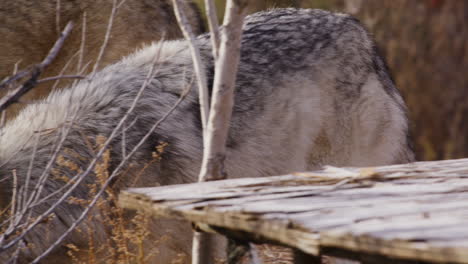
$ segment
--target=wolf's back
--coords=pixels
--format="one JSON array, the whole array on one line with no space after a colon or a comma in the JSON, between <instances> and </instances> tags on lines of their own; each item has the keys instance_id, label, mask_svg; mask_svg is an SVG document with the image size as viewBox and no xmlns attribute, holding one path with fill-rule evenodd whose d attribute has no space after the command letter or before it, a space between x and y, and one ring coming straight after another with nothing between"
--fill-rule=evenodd
<instances>
[{"instance_id":1,"label":"wolf's back","mask_svg":"<svg viewBox=\"0 0 468 264\"><path fill-rule=\"evenodd\" d=\"M235 102L227 144L227 157L225 166L229 177L259 177L320 168L324 165L347 166L368 166L408 162L414 160L408 141L408 128L405 105L371 39L359 22L350 16L318 10L278 9L248 16L245 22L235 94ZM194 81L192 62L187 43L181 40L156 43L146 47L97 73L93 79L81 81L77 86L52 94L41 103L30 105L14 120L0 130L0 174L4 182L0 193L4 199L1 206L6 207L12 194L13 170L21 187L30 182L30 190L38 186L45 171L46 179L41 196L63 194L55 193L66 185L64 178L72 178L87 167L95 156L101 138L108 139L123 117L127 118L111 142L109 149L111 162L108 168L110 174L125 157L177 101L186 87L192 87L187 96L171 115L154 131L129 160L126 167L110 188L116 192L128 186L152 186L158 184L175 184L195 181L199 172L203 147L197 88ZM29 247L22 256L24 260L33 258L45 250L83 212L83 207L63 202L54 212L56 217L33 228L23 240ZM213 63L209 35L202 35L197 39L210 83L213 79ZM93 169L71 195L83 200L89 199L90 186L98 180ZM105 240L108 227L97 217L87 223L95 232L96 239ZM86 246L88 238L79 232L74 232L63 242ZM170 234L186 249L190 248L190 232L185 231ZM56 200L49 199L34 207L33 218L51 207ZM128 112L140 90L143 94L132 112ZM59 155L54 156L54 149L63 138L62 148ZM156 223L151 230L171 230ZM148 79L148 72L154 68L155 75ZM60 137L69 128L67 138ZM165 146L160 154L158 146Z\"/></svg>"}]
</instances>

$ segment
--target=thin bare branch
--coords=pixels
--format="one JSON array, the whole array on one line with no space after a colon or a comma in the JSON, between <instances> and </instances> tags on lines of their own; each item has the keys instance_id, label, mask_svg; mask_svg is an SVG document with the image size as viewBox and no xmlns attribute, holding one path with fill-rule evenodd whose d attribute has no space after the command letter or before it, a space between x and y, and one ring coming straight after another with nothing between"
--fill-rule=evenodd
<instances>
[{"instance_id":1,"label":"thin bare branch","mask_svg":"<svg viewBox=\"0 0 468 264\"><path fill-rule=\"evenodd\" d=\"M189 23L186 15L184 11L184 3L180 0L173 0L174 9L179 25L186 40L188 41L192 57L195 72L197 79L199 94L199 100L201 116L203 130L203 134L205 134L207 125L209 110L208 91L205 68L202 62L199 49L196 44L196 39L194 34ZM205 135L203 138L205 139ZM206 143L204 140L204 144Z\"/></svg>"},{"instance_id":2,"label":"thin bare branch","mask_svg":"<svg viewBox=\"0 0 468 264\"><path fill-rule=\"evenodd\" d=\"M14 68L13 75L17 74L18 72L19 67L19 63L22 61L20 60L18 61L14 64Z\"/></svg>"},{"instance_id":3,"label":"thin bare branch","mask_svg":"<svg viewBox=\"0 0 468 264\"><path fill-rule=\"evenodd\" d=\"M26 197L29 193L29 186L32 174L33 167L35 158L37 153L37 149L39 144L40 139L40 135L39 133L35 133L34 143L33 148L29 162L29 164L24 185L24 194L20 195ZM23 204L21 208L27 208L27 199L23 199Z\"/></svg>"},{"instance_id":4,"label":"thin bare branch","mask_svg":"<svg viewBox=\"0 0 468 264\"><path fill-rule=\"evenodd\" d=\"M65 232L45 251L32 262L32 264L38 263L46 256L68 236L82 221L87 215L97 202L98 200L106 190L109 185L113 180L120 172L124 166L128 161L135 153L144 143L151 135L160 124L165 121L170 114L177 108L187 95L192 85L190 84L186 87L177 101L165 114L165 115L156 122L146 134L132 150L119 164L116 168L104 183L101 187L99 191L94 197L92 201L88 204L81 214ZM107 148L104 147L100 150ZM117 129L113 130L117 132Z\"/></svg>"},{"instance_id":5,"label":"thin bare branch","mask_svg":"<svg viewBox=\"0 0 468 264\"><path fill-rule=\"evenodd\" d=\"M23 201L27 201L21 211L17 209L17 213L9 218L8 221L13 221L14 225L9 227L0 237L0 241L9 236L19 228L23 228L21 223L29 209L42 202L38 201L48 177L48 172L51 168L73 124L76 117L76 112L69 122L62 127L61 132L62 135L58 138L55 149L52 156L42 174L39 178L39 180L34 189L28 197L23 197ZM113 16L115 16L116 10L125 0L121 1L118 5L116 0L115 0L109 21L104 42L101 48L100 56L102 55L107 44L112 26ZM81 50L73 55L62 70L60 74L61 76L65 70L73 59L79 54L81 59L83 53L83 49L79 49ZM101 58L98 58L96 62L97 64ZM55 87L58 83L58 79L54 86ZM48 217L48 215L41 215L44 217ZM97 69L96 64L94 69ZM47 195L50 197L54 195ZM17 76L16 79L20 79ZM72 88L72 94L74 91ZM47 118L46 114L45 118ZM76 186L72 186L72 188Z\"/></svg>"},{"instance_id":6,"label":"thin bare branch","mask_svg":"<svg viewBox=\"0 0 468 264\"><path fill-rule=\"evenodd\" d=\"M31 206L38 198L43 188L48 175L47 173L50 169L52 165L55 161L58 154L62 146L71 127L71 125L67 126L64 126L64 132L59 139L53 154L42 174L39 178L38 182L35 186L34 190L29 194L29 198L27 203L27 207L23 207L21 211L17 209L17 213L11 216L13 225L10 225L0 236L0 251L5 250L9 248L20 241L29 230L24 231L20 234L21 238L15 239L6 245L3 245L3 241L8 237L15 233L18 228L22 228L26 224L21 224L21 222L24 218L27 212L33 206ZM17 195L17 204L22 204L21 200L24 200L28 198L21 195ZM22 193L22 188L25 186L21 186L18 193ZM46 217L48 217L48 214L43 217L44 218L38 217L42 220Z\"/></svg>"},{"instance_id":7,"label":"thin bare branch","mask_svg":"<svg viewBox=\"0 0 468 264\"><path fill-rule=\"evenodd\" d=\"M70 66L74 61L74 60L79 54L79 52L75 52L67 61L63 67L62 67L60 71L57 75L59 76L64 75L64 73L68 70ZM59 84L61 79L57 79L54 83L54 84L50 90L51 91L55 91L57 88ZM81 75L81 74L82 73L78 74Z\"/></svg>"},{"instance_id":8,"label":"thin bare branch","mask_svg":"<svg viewBox=\"0 0 468 264\"><path fill-rule=\"evenodd\" d=\"M69 21L71 22L68 22L57 41L56 41L54 45L45 58L38 66L42 71L45 67L46 67L51 64L51 63L55 58L62 47L64 42L71 32L71 31L73 27L73 22Z\"/></svg>"},{"instance_id":9,"label":"thin bare branch","mask_svg":"<svg viewBox=\"0 0 468 264\"><path fill-rule=\"evenodd\" d=\"M22 226L21 222L25 215L31 208L40 203L39 198L43 189L43 187L47 180L48 176L48 172L51 168L74 122L76 116L72 116L71 121L63 126L61 132L62 135L59 137L53 154L42 174L39 178L39 180L34 189L28 197L23 197L23 200L27 200L26 206L21 211L17 209L17 213L9 218L15 224L9 227L0 237L0 240L3 241L5 237L9 236ZM108 41L112 27L113 19L116 13L116 9L126 0L121 1L119 4L114 0L113 7L109 21L109 25L107 26L106 35L100 51L100 55L96 61L95 67L92 69L97 70L97 65L101 59ZM61 74L62 74L76 55L82 55L83 50L73 55L62 70ZM15 243L10 243L1 247L3 248L12 246ZM49 216L45 214L40 217L42 219ZM22 233L23 234L28 233L30 229ZM55 87L58 83L58 79L54 86ZM69 188L74 189L76 185ZM45 60L47 64L49 60ZM43 61L42 65L45 65ZM17 76L16 79L20 79ZM74 92L73 88L71 92Z\"/></svg>"},{"instance_id":10,"label":"thin bare branch","mask_svg":"<svg viewBox=\"0 0 468 264\"><path fill-rule=\"evenodd\" d=\"M93 78L99 68L100 63L104 55L107 45L109 41L113 25L113 22L116 15L118 8L127 0L123 0L119 3L118 4L117 0L113 0L113 5L109 19L108 25L106 31L106 32L103 43L101 46L100 50L95 63L94 64L93 69L91 74L91 78Z\"/></svg>"},{"instance_id":11,"label":"thin bare branch","mask_svg":"<svg viewBox=\"0 0 468 264\"><path fill-rule=\"evenodd\" d=\"M14 65L14 67L13 72L11 77L7 78L1 82L0 83L0 89L1 89L14 82L26 76L29 71L27 70L20 72L18 72L19 66L22 60L18 60Z\"/></svg>"},{"instance_id":12,"label":"thin bare branch","mask_svg":"<svg viewBox=\"0 0 468 264\"><path fill-rule=\"evenodd\" d=\"M69 181L72 183L69 189L64 192L61 197L56 200L48 209L39 216L24 230L20 234L4 245L0 246L0 251L8 249L17 243L38 224L50 215L57 206L64 202L83 180L93 169L98 160L101 158L105 151L121 129L131 113L133 112L144 91L153 77L156 73L155 66L156 61L160 58L160 49L155 56L148 73L140 89L134 99L131 105L124 116L121 119L104 143L101 149L91 161L83 172L76 175ZM29 199L28 204L31 204L32 200L36 201L40 195L43 186L47 178L47 171L55 160L56 157L52 157L49 161L49 163L41 176L39 181L35 189ZM0 241L4 240L5 237L9 237L14 232L16 228L8 229L0 236ZM64 135L54 154L55 156L58 152L58 149L62 146L66 136L71 126L69 123L68 131L65 131ZM26 209L30 208L25 208L19 217L23 217Z\"/></svg>"},{"instance_id":13,"label":"thin bare branch","mask_svg":"<svg viewBox=\"0 0 468 264\"><path fill-rule=\"evenodd\" d=\"M56 24L56 30L57 34L60 34L60 24L61 8L61 2L60 0L56 0L56 16L55 20Z\"/></svg>"},{"instance_id":14,"label":"thin bare branch","mask_svg":"<svg viewBox=\"0 0 468 264\"><path fill-rule=\"evenodd\" d=\"M125 157L126 155L126 151L127 153L126 148L127 144L126 139L126 133L127 127L123 126L122 129L121 138L122 144L121 142L121 147L122 157Z\"/></svg>"},{"instance_id":15,"label":"thin bare branch","mask_svg":"<svg viewBox=\"0 0 468 264\"><path fill-rule=\"evenodd\" d=\"M17 177L16 170L14 170L12 171L13 177L13 188L11 204L11 215L15 215L16 213L16 203L17 191L18 181Z\"/></svg>"},{"instance_id":16,"label":"thin bare branch","mask_svg":"<svg viewBox=\"0 0 468 264\"><path fill-rule=\"evenodd\" d=\"M18 60L14 65L13 71L11 76L3 79L4 80L0 81L0 89L6 88L7 87L15 82L20 79L21 79L27 75L31 71L27 70L24 70L20 72L18 72L19 62L20 64L21 60Z\"/></svg>"},{"instance_id":17,"label":"thin bare branch","mask_svg":"<svg viewBox=\"0 0 468 264\"><path fill-rule=\"evenodd\" d=\"M61 79L82 79L86 78L85 76L81 75L58 75L60 76L56 76L44 78L37 81L37 83L42 83L50 81L53 81Z\"/></svg>"},{"instance_id":18,"label":"thin bare branch","mask_svg":"<svg viewBox=\"0 0 468 264\"><path fill-rule=\"evenodd\" d=\"M217 59L219 55L219 45L220 41L219 32L219 26L215 3L213 0L205 0L204 3L205 3L206 15L209 27L211 37L213 56L214 60L218 60Z\"/></svg>"},{"instance_id":19,"label":"thin bare branch","mask_svg":"<svg viewBox=\"0 0 468 264\"><path fill-rule=\"evenodd\" d=\"M47 179L49 170L51 169L52 165L56 158L75 120L76 114L80 111L76 111L68 125L63 128L61 139L57 144L55 151L48 163L41 176L37 188L33 192L33 193L30 197L28 209L29 209L36 204L41 194L44 185ZM100 48L100 51L98 56L93 67L93 72L89 75L92 76L88 79L92 80L99 66L99 64L103 56L109 40L113 24L114 18L116 16L117 10L126 0L122 0L119 4L116 0L113 0L113 4L106 31L103 43ZM80 55L79 60L83 61L82 60L84 50L86 22L86 16L84 15L83 27L82 36L82 44L81 42L80 50L73 55ZM75 92L74 83L71 88L72 95ZM86 66L82 68L84 69L79 69L80 73L82 73ZM67 62L66 68L68 65L72 59ZM58 80L54 87L58 84ZM88 81L88 85L92 84ZM62 70L61 74L64 72Z\"/></svg>"},{"instance_id":20,"label":"thin bare branch","mask_svg":"<svg viewBox=\"0 0 468 264\"><path fill-rule=\"evenodd\" d=\"M79 53L79 57L77 67L77 72L81 71L82 69L83 60L84 56L84 52L86 40L87 21L87 13L83 11L82 31L81 34L81 39Z\"/></svg>"},{"instance_id":21,"label":"thin bare branch","mask_svg":"<svg viewBox=\"0 0 468 264\"><path fill-rule=\"evenodd\" d=\"M1 129L4 125L6 120L6 112L4 111L2 112L0 112L0 127ZM0 180L1 182L1 178Z\"/></svg>"},{"instance_id":22,"label":"thin bare branch","mask_svg":"<svg viewBox=\"0 0 468 264\"><path fill-rule=\"evenodd\" d=\"M37 80L40 75L44 70L55 58L62 47L65 40L69 35L73 27L73 23L69 21L66 26L50 51L43 61L34 67L31 71L31 77L22 86L18 88L10 94L7 95L0 99L0 112L6 109L10 105L17 102L24 94L36 86Z\"/></svg>"},{"instance_id":23,"label":"thin bare branch","mask_svg":"<svg viewBox=\"0 0 468 264\"><path fill-rule=\"evenodd\" d=\"M0 83L0 89L2 89L13 83L18 80L23 78L29 74L30 74L30 70L24 70L20 72L16 72L16 69L15 71L14 75L5 79L1 82ZM16 68L16 64L15 63L15 68Z\"/></svg>"}]
</instances>

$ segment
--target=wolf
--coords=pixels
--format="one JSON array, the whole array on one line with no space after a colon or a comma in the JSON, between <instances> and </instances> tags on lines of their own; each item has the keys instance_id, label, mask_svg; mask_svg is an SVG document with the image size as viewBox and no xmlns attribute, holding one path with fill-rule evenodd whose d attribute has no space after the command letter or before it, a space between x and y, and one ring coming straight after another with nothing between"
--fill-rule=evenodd
<instances>
[{"instance_id":1,"label":"wolf","mask_svg":"<svg viewBox=\"0 0 468 264\"><path fill-rule=\"evenodd\" d=\"M387 67L370 35L358 20L348 15L320 10L288 8L266 11L247 16L244 24L232 117L227 143L225 169L230 178L257 177L318 169L324 165L345 166L371 166L412 162L414 158L408 134L408 122L405 104L389 74ZM92 160L106 160L109 173L119 170L115 179L110 182L110 188L116 192L126 187L178 184L196 181L202 158L203 144L198 94L188 41L182 40L154 42L70 88L54 92L44 100L28 106L13 120L0 129L0 143L1 207L8 208L14 190L28 189L30 193L42 182L40 198L48 197L30 205L30 218L24 217L22 223L29 224L40 214L46 212L69 187L62 178L77 184L69 196L84 200L88 199L91 186L100 180L95 169L86 174ZM84 209L81 205L63 202L54 207L49 218L38 223L21 238L22 248L15 257L22 261L29 261L41 254L61 236L80 216ZM213 82L214 66L209 35L205 34L196 38L210 86ZM63 253L65 244L88 245L82 232L71 232L52 254ZM95 217L83 224L89 226L98 241L106 236L107 224ZM189 251L191 233L189 227L175 234L175 239ZM6 246L18 234L12 234L0 241L4 255L13 254ZM178 228L184 225L179 223L165 222L170 228L159 223L151 230ZM108 159L97 155L105 149ZM97 208L89 214L100 214ZM158 161L150 162L156 156Z\"/></svg>"}]
</instances>

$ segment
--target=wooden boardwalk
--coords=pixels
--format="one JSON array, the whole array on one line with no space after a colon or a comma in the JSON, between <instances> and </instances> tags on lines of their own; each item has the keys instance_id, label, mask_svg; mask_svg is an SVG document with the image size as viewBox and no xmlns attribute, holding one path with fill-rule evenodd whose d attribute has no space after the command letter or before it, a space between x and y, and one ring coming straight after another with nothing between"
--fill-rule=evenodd
<instances>
[{"instance_id":1,"label":"wooden boardwalk","mask_svg":"<svg viewBox=\"0 0 468 264\"><path fill-rule=\"evenodd\" d=\"M250 178L152 188L131 189L121 194L120 203L123 207L148 211L155 215L183 219L216 227L226 234L261 242L268 241L298 249L308 254L318 256L322 254L341 256L376 263L391 263L394 258L407 261L437 263L468 263L468 159L431 162L421 162L412 164L369 168L340 168L328 167L321 171L263 178Z\"/></svg>"}]
</instances>

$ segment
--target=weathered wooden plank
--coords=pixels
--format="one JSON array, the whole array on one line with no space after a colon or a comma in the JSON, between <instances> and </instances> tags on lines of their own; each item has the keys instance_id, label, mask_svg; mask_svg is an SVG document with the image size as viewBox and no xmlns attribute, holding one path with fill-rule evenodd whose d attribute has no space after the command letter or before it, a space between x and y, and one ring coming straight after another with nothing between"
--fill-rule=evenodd
<instances>
[{"instance_id":1,"label":"weathered wooden plank","mask_svg":"<svg viewBox=\"0 0 468 264\"><path fill-rule=\"evenodd\" d=\"M381 257L381 263L391 263L393 259L446 263L468 263L468 159L464 159L369 168L327 168L321 171L263 178L241 179L153 188L131 189L121 194L120 203L124 207L148 211L155 215L179 218L202 223L234 232L243 232L253 239L271 241L296 248L303 252L317 256L325 252L357 257L356 252L361 252L361 261L374 260Z\"/></svg>"},{"instance_id":2,"label":"weathered wooden plank","mask_svg":"<svg viewBox=\"0 0 468 264\"><path fill-rule=\"evenodd\" d=\"M169 207L153 202L144 195L127 193L120 196L119 203L121 206L126 208L145 211L155 216L172 217L188 220L194 222L198 222L234 230L239 230L252 233L257 237L270 241L300 249L307 253L315 255L319 255L318 240L318 234L308 232L295 228L289 228L290 223L288 220L280 219L277 221L271 222L252 215L211 211L208 218L206 215L207 210L195 210L183 211L173 210Z\"/></svg>"}]
</instances>

